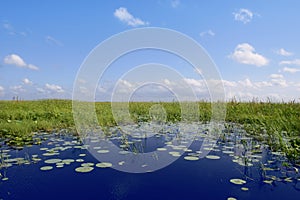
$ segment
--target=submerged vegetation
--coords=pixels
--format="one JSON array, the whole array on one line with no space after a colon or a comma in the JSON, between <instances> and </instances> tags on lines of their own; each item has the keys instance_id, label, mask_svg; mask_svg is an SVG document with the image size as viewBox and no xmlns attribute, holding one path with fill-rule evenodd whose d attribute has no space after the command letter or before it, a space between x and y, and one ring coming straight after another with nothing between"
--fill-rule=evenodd
<instances>
[{"instance_id":1,"label":"submerged vegetation","mask_svg":"<svg viewBox=\"0 0 300 200\"><path fill-rule=\"evenodd\" d=\"M231 123L241 124L246 131L256 139L265 143L274 151L283 151L289 159L294 162L299 162L300 150L300 104L293 102L283 103L261 102L238 102L232 101L227 103L226 122L231 122L225 125L227 131L231 130ZM45 132L58 132L67 130L75 133L75 128L72 111L72 100L39 100L37 101L0 101L0 137L2 141L11 146L16 147L26 144L40 143L32 139L32 133L41 131ZM149 110L156 102L131 102L129 108L132 119L136 122L142 122L152 120ZM107 102L96 102L95 106L99 124L104 127L110 127L116 125L111 109L111 103ZM166 112L166 121L175 123L181 121L180 103L174 102L159 102L164 108ZM211 112L211 103L207 102L199 102L199 121L206 122L210 120Z\"/></svg>"}]
</instances>

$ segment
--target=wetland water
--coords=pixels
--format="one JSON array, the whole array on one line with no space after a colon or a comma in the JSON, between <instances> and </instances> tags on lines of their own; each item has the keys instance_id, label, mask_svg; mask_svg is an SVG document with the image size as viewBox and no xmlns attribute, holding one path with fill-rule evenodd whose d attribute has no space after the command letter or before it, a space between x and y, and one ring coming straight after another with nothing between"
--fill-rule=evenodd
<instances>
[{"instance_id":1,"label":"wetland water","mask_svg":"<svg viewBox=\"0 0 300 200\"><path fill-rule=\"evenodd\" d=\"M83 144L79 138L70 134L46 133L35 133L34 138L35 144L16 150L1 143L0 188L0 199L196 199L227 199L231 197L238 199L300 199L300 183L299 166L291 165L282 153L269 151L267 146L251 139L242 129L235 125L229 130L222 131L220 137L212 143L204 143L205 139L209 137L207 127L200 125L195 134L184 134L182 129L191 127L191 125L185 125L180 128L176 125L166 125L160 130L150 124L142 124L137 127L131 126L121 127L127 132L131 132L130 137L116 128L112 128L108 131L113 134L105 139L94 136L88 138L89 142ZM147 152L153 152L154 165L137 162L132 158ZM152 168L159 159L173 159L171 163L165 167L157 170ZM137 170L144 169L145 173L127 173L121 169L138 164ZM100 141L109 141L114 145L120 147L118 155L114 154L111 148ZM102 162L98 161L93 155L99 154ZM152 135L145 136L145 131L150 133L152 129Z\"/></svg>"}]
</instances>

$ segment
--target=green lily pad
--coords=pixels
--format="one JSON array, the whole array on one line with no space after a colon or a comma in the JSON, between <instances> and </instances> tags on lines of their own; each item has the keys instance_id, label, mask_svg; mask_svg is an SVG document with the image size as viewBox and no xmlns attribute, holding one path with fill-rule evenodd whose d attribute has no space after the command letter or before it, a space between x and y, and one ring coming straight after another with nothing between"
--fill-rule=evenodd
<instances>
[{"instance_id":1,"label":"green lily pad","mask_svg":"<svg viewBox=\"0 0 300 200\"><path fill-rule=\"evenodd\" d=\"M43 161L48 164L52 164L61 162L63 160L59 159L50 159Z\"/></svg>"},{"instance_id":2,"label":"green lily pad","mask_svg":"<svg viewBox=\"0 0 300 200\"><path fill-rule=\"evenodd\" d=\"M93 167L94 165L94 163L89 162L87 163L82 163L81 166L84 167Z\"/></svg>"},{"instance_id":3,"label":"green lily pad","mask_svg":"<svg viewBox=\"0 0 300 200\"><path fill-rule=\"evenodd\" d=\"M82 159L76 159L76 162L84 162L84 160Z\"/></svg>"},{"instance_id":4,"label":"green lily pad","mask_svg":"<svg viewBox=\"0 0 300 200\"><path fill-rule=\"evenodd\" d=\"M238 200L236 198L232 197L228 197L227 200Z\"/></svg>"},{"instance_id":5,"label":"green lily pad","mask_svg":"<svg viewBox=\"0 0 300 200\"><path fill-rule=\"evenodd\" d=\"M199 160L199 157L191 156L185 156L184 159L190 161L194 161Z\"/></svg>"},{"instance_id":6,"label":"green lily pad","mask_svg":"<svg viewBox=\"0 0 300 200\"><path fill-rule=\"evenodd\" d=\"M73 159L65 159L61 161L65 164L69 164L73 162L75 162L75 160Z\"/></svg>"},{"instance_id":7,"label":"green lily pad","mask_svg":"<svg viewBox=\"0 0 300 200\"><path fill-rule=\"evenodd\" d=\"M112 167L112 163L106 162L100 162L102 163L97 163L96 166L97 167L101 168L105 168Z\"/></svg>"},{"instance_id":8,"label":"green lily pad","mask_svg":"<svg viewBox=\"0 0 300 200\"><path fill-rule=\"evenodd\" d=\"M158 148L155 150L160 151L166 151L168 149L164 148Z\"/></svg>"},{"instance_id":9,"label":"green lily pad","mask_svg":"<svg viewBox=\"0 0 300 200\"><path fill-rule=\"evenodd\" d=\"M45 171L52 170L53 168L53 166L44 166L40 168L40 170Z\"/></svg>"},{"instance_id":10,"label":"green lily pad","mask_svg":"<svg viewBox=\"0 0 300 200\"><path fill-rule=\"evenodd\" d=\"M110 152L108 151L110 150L101 149L103 150L98 150L97 152L102 154Z\"/></svg>"},{"instance_id":11,"label":"green lily pad","mask_svg":"<svg viewBox=\"0 0 300 200\"><path fill-rule=\"evenodd\" d=\"M241 190L244 191L248 191L250 189L246 187L242 187Z\"/></svg>"},{"instance_id":12,"label":"green lily pad","mask_svg":"<svg viewBox=\"0 0 300 200\"><path fill-rule=\"evenodd\" d=\"M246 181L241 179L231 179L230 182L237 185L242 185L246 183Z\"/></svg>"},{"instance_id":13,"label":"green lily pad","mask_svg":"<svg viewBox=\"0 0 300 200\"><path fill-rule=\"evenodd\" d=\"M91 172L94 168L95 167L85 166L80 166L82 167L78 167L74 170L77 172L84 173Z\"/></svg>"},{"instance_id":14,"label":"green lily pad","mask_svg":"<svg viewBox=\"0 0 300 200\"><path fill-rule=\"evenodd\" d=\"M272 184L273 182L273 180L264 180L263 182L267 184Z\"/></svg>"},{"instance_id":15,"label":"green lily pad","mask_svg":"<svg viewBox=\"0 0 300 200\"><path fill-rule=\"evenodd\" d=\"M207 159L216 160L220 159L220 157L215 155L207 155L206 157Z\"/></svg>"}]
</instances>

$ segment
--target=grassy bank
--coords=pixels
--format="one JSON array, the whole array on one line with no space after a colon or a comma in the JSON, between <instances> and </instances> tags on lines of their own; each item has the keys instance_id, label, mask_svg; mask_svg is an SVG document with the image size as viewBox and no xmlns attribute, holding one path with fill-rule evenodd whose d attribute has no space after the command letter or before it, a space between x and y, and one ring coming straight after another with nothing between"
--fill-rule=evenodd
<instances>
[{"instance_id":1,"label":"grassy bank","mask_svg":"<svg viewBox=\"0 0 300 200\"><path fill-rule=\"evenodd\" d=\"M248 133L249 133L259 140L263 140L269 144L275 150L280 150L284 151L292 158L299 156L300 152L300 104L292 102L288 103L275 103L251 102L247 103L233 102L227 103L227 110L226 121L242 124ZM31 133L37 131L49 131L74 128L74 123L72 111L72 101L68 100L40 100L38 101L0 101L0 137L8 143L12 145L20 145L30 142ZM135 102L130 104L130 112L135 122L142 121L146 121L150 119L149 110L154 103ZM116 124L111 113L111 103L96 103L96 111L100 125L105 126L112 126ZM179 103L165 102L162 105L166 111L167 115L167 120L171 122L181 121L180 107ZM209 121L211 113L211 104L206 102L199 102L200 116L200 121Z\"/></svg>"}]
</instances>

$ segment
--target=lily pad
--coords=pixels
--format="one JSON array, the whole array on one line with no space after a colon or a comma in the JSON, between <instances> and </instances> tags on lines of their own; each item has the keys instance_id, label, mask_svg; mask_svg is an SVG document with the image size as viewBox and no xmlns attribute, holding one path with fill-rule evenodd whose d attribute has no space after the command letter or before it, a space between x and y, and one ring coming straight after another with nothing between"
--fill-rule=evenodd
<instances>
[{"instance_id":1,"label":"lily pad","mask_svg":"<svg viewBox=\"0 0 300 200\"><path fill-rule=\"evenodd\" d=\"M231 179L230 182L237 185L242 185L246 183L246 181L241 179Z\"/></svg>"},{"instance_id":2,"label":"lily pad","mask_svg":"<svg viewBox=\"0 0 300 200\"><path fill-rule=\"evenodd\" d=\"M84 167L93 167L94 165L94 163L89 162L87 163L82 163L81 166Z\"/></svg>"},{"instance_id":3,"label":"lily pad","mask_svg":"<svg viewBox=\"0 0 300 200\"><path fill-rule=\"evenodd\" d=\"M158 148L155 150L160 151L166 151L168 149L164 148Z\"/></svg>"},{"instance_id":4,"label":"lily pad","mask_svg":"<svg viewBox=\"0 0 300 200\"><path fill-rule=\"evenodd\" d=\"M207 155L206 157L207 159L216 160L220 159L220 157L215 155Z\"/></svg>"},{"instance_id":5,"label":"lily pad","mask_svg":"<svg viewBox=\"0 0 300 200\"><path fill-rule=\"evenodd\" d=\"M108 151L110 150L101 149L103 150L98 150L97 152L102 154L110 152Z\"/></svg>"},{"instance_id":6,"label":"lily pad","mask_svg":"<svg viewBox=\"0 0 300 200\"><path fill-rule=\"evenodd\" d=\"M59 159L50 159L43 161L48 164L52 164L61 162L63 160Z\"/></svg>"},{"instance_id":7,"label":"lily pad","mask_svg":"<svg viewBox=\"0 0 300 200\"><path fill-rule=\"evenodd\" d=\"M77 172L84 173L91 172L94 168L95 167L85 166L80 166L82 167L78 167L74 170Z\"/></svg>"},{"instance_id":8,"label":"lily pad","mask_svg":"<svg viewBox=\"0 0 300 200\"><path fill-rule=\"evenodd\" d=\"M101 168L105 168L112 167L112 163L106 162L100 162L102 163L97 163L96 166L97 167Z\"/></svg>"},{"instance_id":9,"label":"lily pad","mask_svg":"<svg viewBox=\"0 0 300 200\"><path fill-rule=\"evenodd\" d=\"M52 170L53 168L53 166L44 166L40 168L40 170L45 171Z\"/></svg>"},{"instance_id":10,"label":"lily pad","mask_svg":"<svg viewBox=\"0 0 300 200\"><path fill-rule=\"evenodd\" d=\"M227 200L238 200L236 198L232 197L228 197Z\"/></svg>"},{"instance_id":11,"label":"lily pad","mask_svg":"<svg viewBox=\"0 0 300 200\"><path fill-rule=\"evenodd\" d=\"M199 160L199 157L191 156L185 156L184 158L185 160L194 161Z\"/></svg>"}]
</instances>

